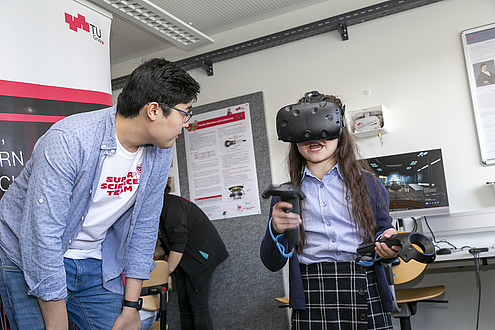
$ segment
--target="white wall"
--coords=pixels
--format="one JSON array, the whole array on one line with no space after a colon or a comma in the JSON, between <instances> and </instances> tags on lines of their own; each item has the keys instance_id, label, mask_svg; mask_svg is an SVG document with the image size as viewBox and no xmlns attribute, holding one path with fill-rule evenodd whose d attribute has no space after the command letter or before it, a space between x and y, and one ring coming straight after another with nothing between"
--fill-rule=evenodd
<instances>
[{"instance_id":1,"label":"white wall","mask_svg":"<svg viewBox=\"0 0 495 330\"><path fill-rule=\"evenodd\" d=\"M213 64L215 74L209 78L201 68L189 71L203 85L198 104L205 104L258 91L264 92L273 182L279 183L287 179L286 172L280 170L285 165L286 145L276 140L275 115L279 108L295 101L306 91L315 90L340 96L346 105L348 111L383 104L389 109L388 134L383 134L383 148L376 137L362 139L359 143L363 156L376 156L439 147L443 149L451 212L465 214L495 207L495 190L484 183L495 180L495 166L482 166L460 35L462 31L495 22L495 2L491 0L445 0L436 3L349 27L349 40L343 42L336 31ZM220 34L224 42L189 54L174 50L151 54L147 58L162 56L172 60L177 60L258 37L257 27L268 23L280 28L275 32L370 5L369 1L350 1L335 7L331 0L287 15ZM112 74L114 78L126 75L138 65L142 58L112 66ZM434 223L438 230L448 230L450 218L445 217ZM436 329L459 329L453 322L450 327L434 323ZM439 313L448 324L449 306ZM464 299L454 293L450 300ZM476 233L470 233L472 241L476 241ZM371 90L371 95L365 95L364 90ZM486 313L482 317L491 317Z\"/></svg>"},{"instance_id":2,"label":"white wall","mask_svg":"<svg viewBox=\"0 0 495 330\"><path fill-rule=\"evenodd\" d=\"M484 183L495 180L495 166L483 167L480 162L480 155L460 35L463 30L495 22L495 2L488 0L445 0L440 2L349 27L350 40L343 42L336 31L213 64L215 74L209 78L201 68L189 71L203 85L198 105L258 91L264 91L268 132L270 143L273 181L278 182L285 180L285 174L278 170L285 159L285 144L277 141L275 129L275 116L278 108L295 101L306 91L313 90L339 95L346 104L348 111L383 104L389 109L388 134L383 135L384 144L382 148L378 138L361 139L360 146L364 157L441 147L444 154L448 188L452 212L462 212L495 206L495 191ZM308 11L320 13L321 18L337 14L328 2L301 10L300 17L293 13L271 20L269 24L280 24L282 29L303 24L301 16L307 17ZM258 37L251 31L261 22L247 27L223 33L222 37L234 43ZM112 74L114 78L127 74L139 64L142 58L112 66ZM171 60L178 60L195 55L174 50L169 50L146 57L163 56ZM364 90L371 90L371 95L365 95ZM196 52L200 53L211 50L207 48ZM362 8L367 1L361 1Z\"/></svg>"}]
</instances>

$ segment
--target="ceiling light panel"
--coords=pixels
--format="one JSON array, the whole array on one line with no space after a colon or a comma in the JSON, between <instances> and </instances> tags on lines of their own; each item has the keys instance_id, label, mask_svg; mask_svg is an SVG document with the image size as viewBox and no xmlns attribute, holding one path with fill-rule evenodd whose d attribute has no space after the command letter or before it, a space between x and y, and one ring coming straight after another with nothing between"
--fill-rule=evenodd
<instances>
[{"instance_id":1,"label":"ceiling light panel","mask_svg":"<svg viewBox=\"0 0 495 330\"><path fill-rule=\"evenodd\" d=\"M176 45L185 50L191 50L203 45L213 43L213 39L204 34L150 2L146 0L95 0L95 2L116 14L128 18L132 18L132 21L154 34Z\"/></svg>"}]
</instances>

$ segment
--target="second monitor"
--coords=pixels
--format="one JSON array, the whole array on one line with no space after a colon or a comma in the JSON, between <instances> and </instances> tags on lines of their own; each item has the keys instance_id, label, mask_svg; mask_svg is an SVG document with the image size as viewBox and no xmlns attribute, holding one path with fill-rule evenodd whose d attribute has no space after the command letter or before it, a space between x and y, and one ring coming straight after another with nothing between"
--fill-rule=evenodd
<instances>
[{"instance_id":1,"label":"second monitor","mask_svg":"<svg viewBox=\"0 0 495 330\"><path fill-rule=\"evenodd\" d=\"M397 219L409 217L445 214L449 213L449 204L445 174L441 149L432 149L378 157L374 157L366 159L374 173L380 180L386 188L390 197L390 214L393 218Z\"/></svg>"}]
</instances>

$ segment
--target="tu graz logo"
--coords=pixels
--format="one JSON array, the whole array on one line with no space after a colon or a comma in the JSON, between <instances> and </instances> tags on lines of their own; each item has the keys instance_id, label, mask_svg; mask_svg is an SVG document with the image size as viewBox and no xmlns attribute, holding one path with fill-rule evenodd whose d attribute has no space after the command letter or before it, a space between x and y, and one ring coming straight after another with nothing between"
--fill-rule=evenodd
<instances>
[{"instance_id":1,"label":"tu graz logo","mask_svg":"<svg viewBox=\"0 0 495 330\"><path fill-rule=\"evenodd\" d=\"M79 14L75 17L65 12L65 22L69 24L69 29L76 32L80 29L92 34L93 39L103 45L104 41L101 38L102 34L100 29L96 26L90 23L86 22L85 16Z\"/></svg>"}]
</instances>

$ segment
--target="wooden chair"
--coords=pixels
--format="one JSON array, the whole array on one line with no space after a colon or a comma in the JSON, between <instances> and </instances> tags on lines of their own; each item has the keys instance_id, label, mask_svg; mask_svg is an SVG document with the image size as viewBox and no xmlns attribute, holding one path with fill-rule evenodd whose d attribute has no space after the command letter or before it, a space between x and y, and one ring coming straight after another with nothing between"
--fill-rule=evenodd
<instances>
[{"instance_id":1,"label":"wooden chair","mask_svg":"<svg viewBox=\"0 0 495 330\"><path fill-rule=\"evenodd\" d=\"M416 278L423 272L427 265L412 259L407 263L400 259L391 264L384 264L386 273L388 277L388 282L394 297L394 310L391 314L394 318L399 318L402 330L411 330L410 316L415 314L417 310L417 304L420 302L431 302L444 303L449 302L444 300L433 300L431 299L439 296L445 292L445 285L440 285L427 287L413 288L406 288L402 289L394 286L408 282Z\"/></svg>"},{"instance_id":2,"label":"wooden chair","mask_svg":"<svg viewBox=\"0 0 495 330\"><path fill-rule=\"evenodd\" d=\"M167 328L166 323L166 318L168 294L167 292L168 286L169 269L167 261L161 260L156 260L157 264L153 271L150 274L150 279L143 282L143 288L141 292L143 302L142 309L148 311L160 311L160 321L155 323L152 329L157 329L164 330Z\"/></svg>"},{"instance_id":3,"label":"wooden chair","mask_svg":"<svg viewBox=\"0 0 495 330\"><path fill-rule=\"evenodd\" d=\"M289 306L289 298L287 297L278 297L274 299L283 304L281 305L277 306L280 308L288 308Z\"/></svg>"}]
</instances>

